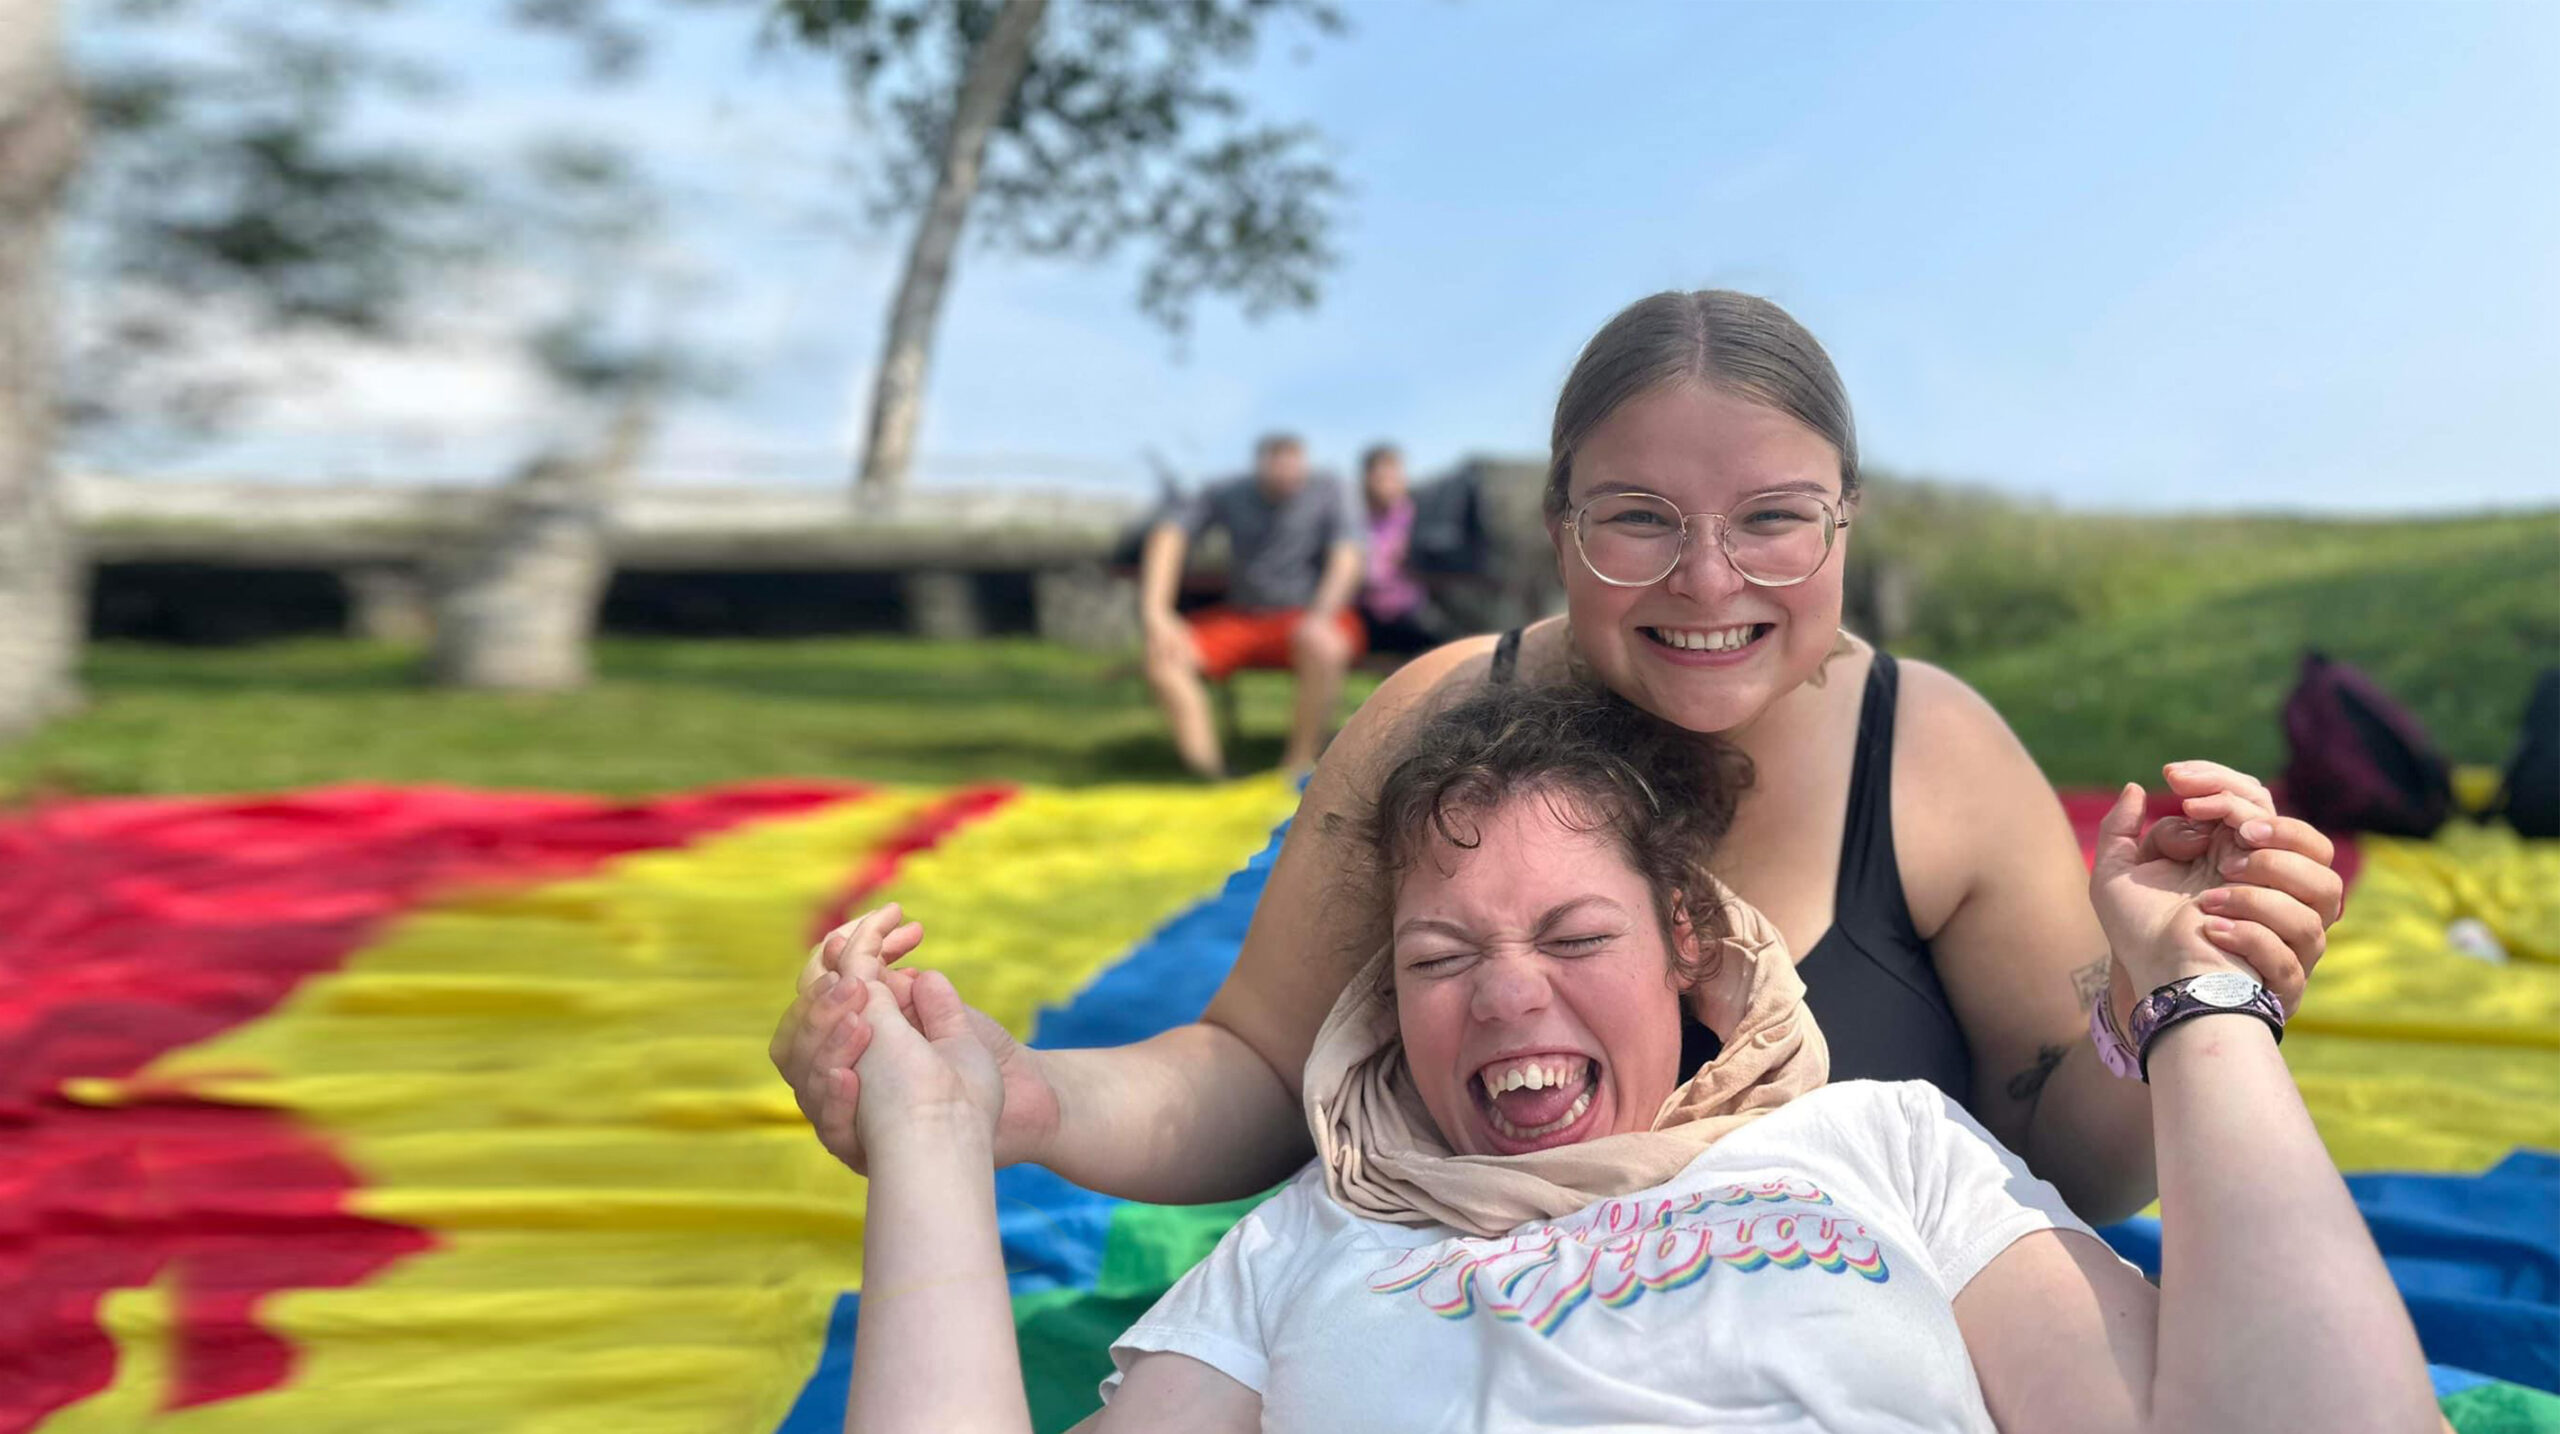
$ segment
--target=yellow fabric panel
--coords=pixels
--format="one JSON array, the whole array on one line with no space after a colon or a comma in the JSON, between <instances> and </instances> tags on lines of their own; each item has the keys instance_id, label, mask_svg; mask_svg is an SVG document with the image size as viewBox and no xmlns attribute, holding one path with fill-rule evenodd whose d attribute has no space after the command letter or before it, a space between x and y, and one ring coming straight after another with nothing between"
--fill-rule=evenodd
<instances>
[{"instance_id":1,"label":"yellow fabric panel","mask_svg":"<svg viewBox=\"0 0 2560 1434\"><path fill-rule=\"evenodd\" d=\"M2528 842L2507 829L2456 821L2429 842L2369 837L2362 842L2363 865L2284 1047L2315 1119L2341 1168L2478 1172L2521 1145L2560 1150L2560 842ZM2482 924L2501 942L2511 959L2497 964L2460 951L2447 930L2464 918Z\"/></svg>"},{"instance_id":2,"label":"yellow fabric panel","mask_svg":"<svg viewBox=\"0 0 2560 1434\"><path fill-rule=\"evenodd\" d=\"M859 1283L862 1183L818 1148L764 1054L814 921L868 857L945 794L893 792L736 830L685 849L626 856L589 877L513 893L481 893L419 911L262 1020L159 1061L142 1079L281 1110L321 1130L366 1183L353 1208L434 1231L439 1245L352 1289L292 1290L264 1301L258 1318L301 1351L293 1379L275 1391L138 1420L161 1386L169 1311L150 1291L118 1294L107 1316L126 1359L116 1386L47 1422L44 1434L107 1429L229 1434L233 1431L770 1431L815 1365L834 1299ZM924 954L1020 1034L1166 918L1215 891L1295 803L1285 783L1259 781L1209 788L1029 792L908 859L888 889L933 925ZM114 1103L116 1083L86 1082L78 1098Z\"/></svg>"},{"instance_id":3,"label":"yellow fabric panel","mask_svg":"<svg viewBox=\"0 0 2560 1434\"><path fill-rule=\"evenodd\" d=\"M1175 906L1214 895L1221 880L1263 844L1272 828L1294 805L1294 790L1276 777L1236 783L1212 801L1144 787L1027 792L993 818L974 824L903 865L885 892L927 928L914 965L944 970L968 999L1020 1037L1028 1037L1039 1006L1063 1002L1160 924ZM1185 815L1168 821L1176 802Z\"/></svg>"}]
</instances>

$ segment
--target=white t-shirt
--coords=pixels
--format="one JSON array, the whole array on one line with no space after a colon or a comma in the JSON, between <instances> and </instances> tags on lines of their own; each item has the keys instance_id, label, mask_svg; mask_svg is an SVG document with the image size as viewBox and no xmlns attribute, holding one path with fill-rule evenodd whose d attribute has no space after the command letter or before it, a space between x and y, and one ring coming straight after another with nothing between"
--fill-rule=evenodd
<instances>
[{"instance_id":1,"label":"white t-shirt","mask_svg":"<svg viewBox=\"0 0 2560 1434\"><path fill-rule=\"evenodd\" d=\"M1262 1394L1264 1428L1279 1431L1462 1431L1529 1428L1970 1431L1993 1429L1951 1308L1954 1295L2012 1241L2043 1228L2090 1229L1960 1107L1929 1084L1854 1081L1824 1087L1721 1139L1670 1182L1492 1239L1363 1219L1332 1201L1315 1166L1253 1212L1114 1345L1106 1401L1138 1354L1171 1350L1203 1361Z\"/></svg>"}]
</instances>

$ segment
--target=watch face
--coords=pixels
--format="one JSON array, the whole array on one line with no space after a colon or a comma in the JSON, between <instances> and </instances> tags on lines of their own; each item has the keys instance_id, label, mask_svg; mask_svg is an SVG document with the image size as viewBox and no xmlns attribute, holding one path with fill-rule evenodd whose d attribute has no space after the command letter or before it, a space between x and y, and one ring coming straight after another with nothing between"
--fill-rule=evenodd
<instances>
[{"instance_id":1,"label":"watch face","mask_svg":"<svg viewBox=\"0 0 2560 1434\"><path fill-rule=\"evenodd\" d=\"M2187 995L2200 1003L2219 1008L2232 1008L2247 1004L2261 988L2257 982L2246 976L2232 972L2220 972L2198 977L2185 989Z\"/></svg>"}]
</instances>

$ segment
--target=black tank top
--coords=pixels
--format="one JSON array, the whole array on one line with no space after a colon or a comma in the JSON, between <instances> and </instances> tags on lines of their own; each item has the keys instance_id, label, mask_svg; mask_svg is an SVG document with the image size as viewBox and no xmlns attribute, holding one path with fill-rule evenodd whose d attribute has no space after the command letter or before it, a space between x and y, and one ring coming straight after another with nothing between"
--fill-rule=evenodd
<instances>
[{"instance_id":1,"label":"black tank top","mask_svg":"<svg viewBox=\"0 0 2560 1434\"><path fill-rule=\"evenodd\" d=\"M1833 925L1798 964L1810 1008L1829 1043L1832 1079L1927 1080L1961 1103L1971 1100L1971 1057L1935 970L1932 953L1910 917L1894 847L1891 805L1892 753L1898 694L1898 667L1889 653L1876 652L1863 693L1835 896ZM1683 1067L1693 1071L1718 1052L1715 1034L1692 1019L1684 1024ZM1489 680L1507 684L1515 675L1522 630L1512 629L1498 639Z\"/></svg>"}]
</instances>

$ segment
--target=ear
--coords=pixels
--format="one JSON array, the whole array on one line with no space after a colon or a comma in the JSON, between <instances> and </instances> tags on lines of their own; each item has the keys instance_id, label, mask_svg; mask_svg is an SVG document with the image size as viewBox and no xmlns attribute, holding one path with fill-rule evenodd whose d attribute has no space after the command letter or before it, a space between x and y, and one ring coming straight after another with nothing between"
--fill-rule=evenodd
<instances>
[{"instance_id":1,"label":"ear","mask_svg":"<svg viewBox=\"0 0 2560 1434\"><path fill-rule=\"evenodd\" d=\"M1551 549L1555 562L1555 574L1560 586L1569 584L1568 560L1564 550L1563 521L1560 516L1550 513L1544 519L1544 525L1549 536Z\"/></svg>"},{"instance_id":2,"label":"ear","mask_svg":"<svg viewBox=\"0 0 2560 1434\"><path fill-rule=\"evenodd\" d=\"M1689 913L1685 896L1675 892L1672 899L1671 937L1679 990L1693 993L1699 984L1695 974L1700 962L1701 938Z\"/></svg>"}]
</instances>

